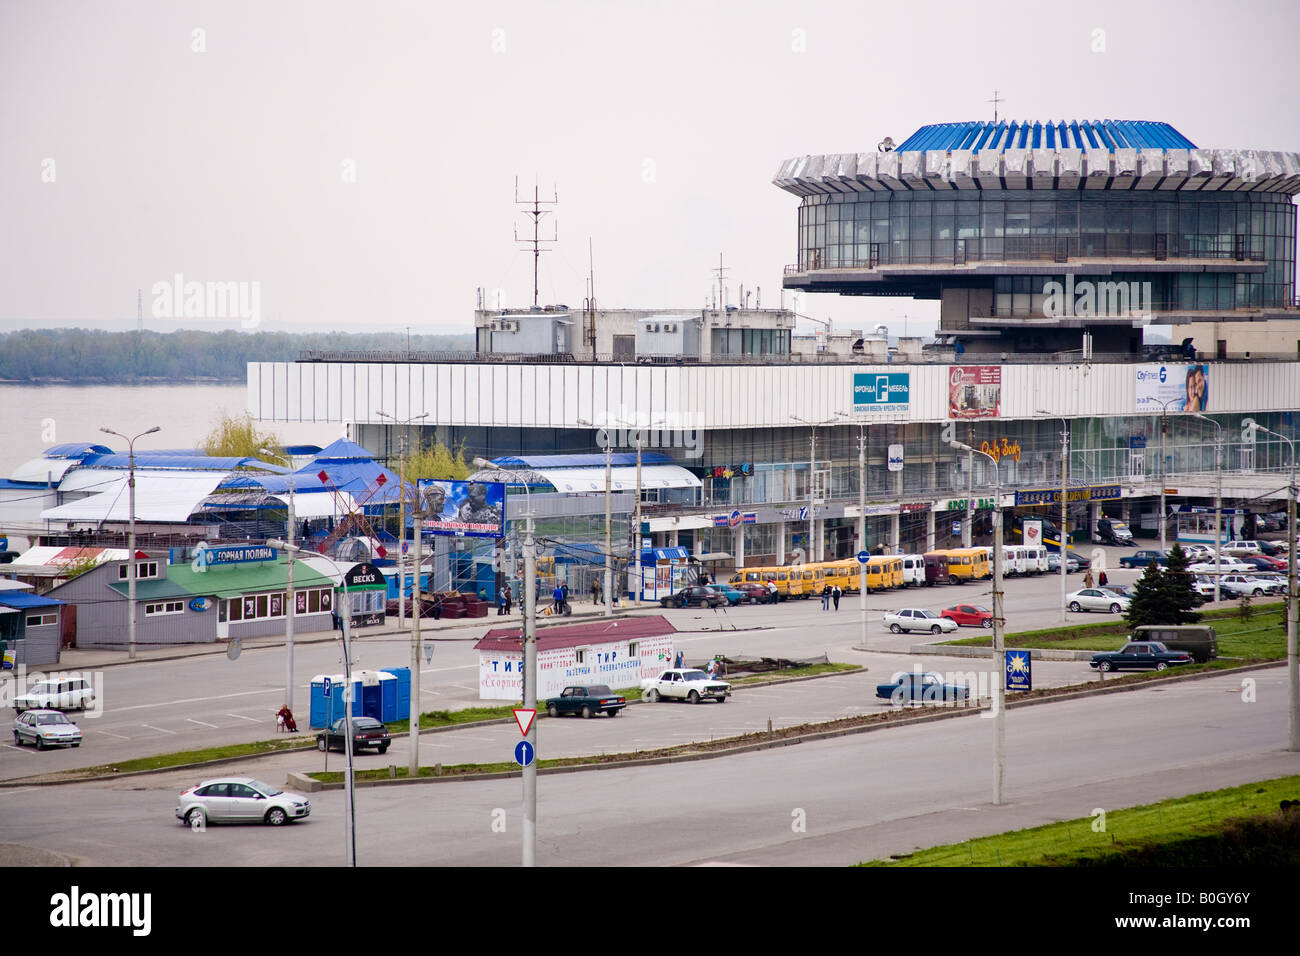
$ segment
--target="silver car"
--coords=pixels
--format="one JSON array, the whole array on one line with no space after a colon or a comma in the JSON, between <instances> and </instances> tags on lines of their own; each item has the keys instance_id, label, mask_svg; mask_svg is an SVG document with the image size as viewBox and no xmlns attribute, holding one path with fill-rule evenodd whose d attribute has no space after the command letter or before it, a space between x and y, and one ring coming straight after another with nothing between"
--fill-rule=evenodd
<instances>
[{"instance_id":1,"label":"silver car","mask_svg":"<svg viewBox=\"0 0 1300 956\"><path fill-rule=\"evenodd\" d=\"M82 740L82 731L60 711L48 709L28 709L15 719L13 732L15 745L20 746L30 741L39 751L51 746L62 746L79 747Z\"/></svg>"},{"instance_id":2,"label":"silver car","mask_svg":"<svg viewBox=\"0 0 1300 956\"><path fill-rule=\"evenodd\" d=\"M1086 588L1067 595L1067 607L1071 612L1092 611L1100 611L1117 614L1127 610L1130 603L1130 599L1103 588Z\"/></svg>"},{"instance_id":3,"label":"silver car","mask_svg":"<svg viewBox=\"0 0 1300 956\"><path fill-rule=\"evenodd\" d=\"M310 804L306 796L286 791L252 778L232 777L205 781L181 793L175 813L176 817L192 827L202 827L208 822L263 822L275 826L307 817L310 813Z\"/></svg>"},{"instance_id":4,"label":"silver car","mask_svg":"<svg viewBox=\"0 0 1300 956\"><path fill-rule=\"evenodd\" d=\"M936 635L957 630L958 626L956 621L937 614L927 609L904 609L884 615L883 621L894 635L904 631L925 631Z\"/></svg>"}]
</instances>

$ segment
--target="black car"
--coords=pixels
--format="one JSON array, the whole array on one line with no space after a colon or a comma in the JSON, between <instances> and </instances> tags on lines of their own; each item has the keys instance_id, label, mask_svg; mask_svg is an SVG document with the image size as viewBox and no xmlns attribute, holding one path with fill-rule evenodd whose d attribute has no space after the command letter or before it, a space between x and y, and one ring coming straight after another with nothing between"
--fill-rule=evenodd
<instances>
[{"instance_id":1,"label":"black car","mask_svg":"<svg viewBox=\"0 0 1300 956\"><path fill-rule=\"evenodd\" d=\"M602 712L611 717L616 717L621 710L626 707L626 698L616 694L606 685L574 685L565 688L559 697L547 699L545 703L549 716L556 717L566 714L579 714L585 719Z\"/></svg>"},{"instance_id":2,"label":"black car","mask_svg":"<svg viewBox=\"0 0 1300 956\"><path fill-rule=\"evenodd\" d=\"M707 587L692 586L660 599L661 606L665 608L674 607L680 608L691 607L716 607L725 605L729 602L725 596Z\"/></svg>"},{"instance_id":3,"label":"black car","mask_svg":"<svg viewBox=\"0 0 1300 956\"><path fill-rule=\"evenodd\" d=\"M367 748L375 748L381 754L385 753L390 746L391 738L384 724L375 718L356 715L353 719L353 752ZM346 746L344 736L345 718L340 718L334 722L328 730L319 732L316 737L318 750L323 752L329 749L345 750Z\"/></svg>"},{"instance_id":4,"label":"black car","mask_svg":"<svg viewBox=\"0 0 1300 956\"><path fill-rule=\"evenodd\" d=\"M1117 652L1095 654L1089 666L1103 672L1114 670L1155 670L1162 671L1173 665L1188 664L1193 661L1192 655L1184 651L1171 651L1161 642L1129 642Z\"/></svg>"}]
</instances>

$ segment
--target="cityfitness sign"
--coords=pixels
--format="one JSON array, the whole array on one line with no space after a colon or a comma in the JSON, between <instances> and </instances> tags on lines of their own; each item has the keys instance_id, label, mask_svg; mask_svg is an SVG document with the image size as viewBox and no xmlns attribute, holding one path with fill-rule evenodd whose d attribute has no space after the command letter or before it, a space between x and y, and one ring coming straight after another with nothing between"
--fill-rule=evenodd
<instances>
[{"instance_id":1,"label":"cityfitness sign","mask_svg":"<svg viewBox=\"0 0 1300 956\"><path fill-rule=\"evenodd\" d=\"M853 377L853 411L860 413L885 412L908 412L910 408L910 373L855 373Z\"/></svg>"},{"instance_id":2,"label":"cityfitness sign","mask_svg":"<svg viewBox=\"0 0 1300 956\"><path fill-rule=\"evenodd\" d=\"M1122 489L1120 485L1094 486L1072 489L1068 492L1067 499L1070 502L1117 500L1122 497ZM1060 488L1039 490L1019 491L1015 493L1015 507L1051 504L1059 504L1061 496Z\"/></svg>"}]
</instances>

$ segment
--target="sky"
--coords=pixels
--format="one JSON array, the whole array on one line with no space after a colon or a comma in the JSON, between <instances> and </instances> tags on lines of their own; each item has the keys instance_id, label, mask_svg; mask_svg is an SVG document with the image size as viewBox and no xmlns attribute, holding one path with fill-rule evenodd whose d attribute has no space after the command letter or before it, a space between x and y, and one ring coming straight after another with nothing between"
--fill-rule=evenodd
<instances>
[{"instance_id":1,"label":"sky","mask_svg":"<svg viewBox=\"0 0 1300 956\"><path fill-rule=\"evenodd\" d=\"M0 329L65 325L133 327L141 288L146 328L468 332L478 289L514 308L532 304L532 256L514 240L532 231L516 202L539 188L546 207L539 301L581 306L593 262L596 299L607 308L699 308L707 303L721 256L732 303L743 284L769 306L780 304L782 268L795 260L796 198L770 184L783 160L802 154L871 151L886 135L898 142L926 123L992 118L994 89L1004 118L1033 120L1107 118L1168 121L1200 146L1300 150L1294 62L1300 6L1291 0L1240 2L949 3L799 2L489 2L479 3L198 0L5 0L0 6L0 188ZM888 326L894 335L933 331L937 302L786 294L786 304L838 328ZM176 277L235 291L233 299L204 301L203 322L187 317Z\"/></svg>"}]
</instances>

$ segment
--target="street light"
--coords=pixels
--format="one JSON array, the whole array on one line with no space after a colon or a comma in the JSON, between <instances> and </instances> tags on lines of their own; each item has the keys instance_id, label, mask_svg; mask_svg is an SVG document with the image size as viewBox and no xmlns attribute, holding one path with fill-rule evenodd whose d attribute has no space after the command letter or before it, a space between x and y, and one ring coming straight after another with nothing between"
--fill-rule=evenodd
<instances>
[{"instance_id":1,"label":"street light","mask_svg":"<svg viewBox=\"0 0 1300 956\"><path fill-rule=\"evenodd\" d=\"M1221 535L1222 511L1222 428L1217 421L1197 412L1188 412L1190 416L1206 421L1215 426L1216 430L1216 460L1215 464L1216 480L1215 519L1215 560L1214 583L1214 601L1218 602L1220 598L1220 585L1221 565L1220 552L1222 541Z\"/></svg>"},{"instance_id":2,"label":"street light","mask_svg":"<svg viewBox=\"0 0 1300 956\"><path fill-rule=\"evenodd\" d=\"M865 502L866 466L865 452L866 448L866 422L855 421L859 431L858 452L859 482L859 506L858 535L859 551L866 551L866 525ZM860 642L864 648L867 643L867 629L868 625L867 604L866 563L859 561L860 576ZM849 419L848 415L842 412L835 412L837 417Z\"/></svg>"},{"instance_id":3,"label":"street light","mask_svg":"<svg viewBox=\"0 0 1300 956\"><path fill-rule=\"evenodd\" d=\"M287 652L286 667L285 705L292 713L294 702L294 619L296 611L294 580L294 560L289 560L287 567L286 648ZM294 476L290 460L289 483L289 499L287 517L287 543L292 547L295 533ZM261 448L258 453L272 457L279 457L278 453L268 448Z\"/></svg>"},{"instance_id":4,"label":"street light","mask_svg":"<svg viewBox=\"0 0 1300 956\"><path fill-rule=\"evenodd\" d=\"M347 768L345 776L345 821L347 866L356 867L355 811L353 753L353 685L351 677L350 642L350 609L345 602L340 615L344 664L345 732L344 736ZM290 564L294 562L293 554L304 553L302 548L277 539L267 539L267 545L274 548L281 548L290 553ZM342 582L342 569L334 559L311 552L313 556L323 558L331 563L339 573ZM340 585L341 592L346 599L347 590ZM338 611L338 600L334 606Z\"/></svg>"},{"instance_id":5,"label":"street light","mask_svg":"<svg viewBox=\"0 0 1300 956\"><path fill-rule=\"evenodd\" d=\"M994 472L993 549L993 647L994 669L993 704L994 736L994 805L1000 805L1003 801L1005 722L1004 690L1005 668L1003 641L1002 577L1001 553L1003 548L1002 533L1002 514L1000 504L1000 473L998 460L989 454L955 440L949 442L950 446L971 455L981 454L992 463Z\"/></svg>"},{"instance_id":6,"label":"street light","mask_svg":"<svg viewBox=\"0 0 1300 956\"><path fill-rule=\"evenodd\" d=\"M1068 420L1059 416L1063 426L1062 435L1062 457L1061 490L1059 544L1062 624L1068 623L1066 604L1068 588L1067 581L1068 492L1069 442L1070 436ZM1046 410L1038 409L1039 414L1049 414ZM1022 542L1023 538L1023 520L1022 522Z\"/></svg>"},{"instance_id":7,"label":"street light","mask_svg":"<svg viewBox=\"0 0 1300 956\"><path fill-rule=\"evenodd\" d=\"M1160 479L1161 483L1160 504L1160 540L1161 554L1165 556L1167 548L1166 540L1167 528L1166 487L1167 483L1166 464L1167 460L1165 443L1166 439L1168 406L1183 399L1175 398L1158 404L1162 405L1161 426L1161 458Z\"/></svg>"},{"instance_id":8,"label":"street light","mask_svg":"<svg viewBox=\"0 0 1300 956\"><path fill-rule=\"evenodd\" d=\"M815 485L816 463L815 451L816 437L816 428L833 424L833 421L813 422L791 415L792 420L810 426L810 471L808 485L808 522L809 526L808 541L808 553L806 557L806 563L813 563L821 559L814 546L815 525Z\"/></svg>"},{"instance_id":9,"label":"street light","mask_svg":"<svg viewBox=\"0 0 1300 956\"><path fill-rule=\"evenodd\" d=\"M526 531L523 546L525 563L524 686L522 707L537 710L537 683L538 677L536 631L536 561L534 527L534 516L527 476L477 456L472 463L477 467L501 472L522 480L527 502ZM522 866L531 867L536 865L537 763L536 758L523 768L524 817L522 839ZM525 738L537 754L537 720L533 719Z\"/></svg>"},{"instance_id":10,"label":"street light","mask_svg":"<svg viewBox=\"0 0 1300 956\"><path fill-rule=\"evenodd\" d=\"M411 681L409 705L410 749L407 773L412 780L419 777L420 690L421 644L420 624L422 596L421 580L422 562L423 510L417 491L412 508L415 527L414 557L415 563L412 609L411 664ZM405 542L405 500L407 485L405 471L407 437L404 433L401 438L401 454L399 466L399 537L398 560L399 625L404 620L405 600L405 557L403 546ZM376 414L402 427L427 417L427 412L401 421L381 410Z\"/></svg>"},{"instance_id":11,"label":"street light","mask_svg":"<svg viewBox=\"0 0 1300 956\"><path fill-rule=\"evenodd\" d=\"M1297 515L1296 499L1297 495L1295 446L1292 440L1248 418L1243 420L1243 425L1276 436L1289 445L1291 462L1288 489L1288 543L1289 553L1287 619L1287 646L1289 697L1289 751L1300 751L1300 659L1298 655L1297 624L1298 609L1297 600L1297 571L1296 567L1297 545L1296 519Z\"/></svg>"},{"instance_id":12,"label":"street light","mask_svg":"<svg viewBox=\"0 0 1300 956\"><path fill-rule=\"evenodd\" d=\"M134 441L141 437L160 431L160 427L156 426L129 439L125 435L104 427L99 428L102 432L120 437L128 441L129 467L128 485L129 489L129 528L128 551L128 631L129 659L136 659L136 588L137 568L136 564L135 511Z\"/></svg>"}]
</instances>

